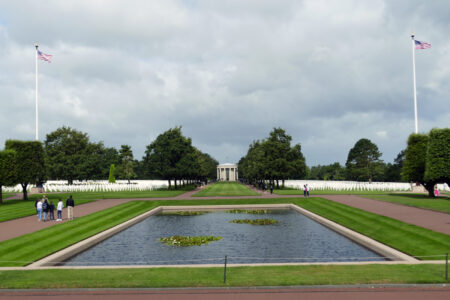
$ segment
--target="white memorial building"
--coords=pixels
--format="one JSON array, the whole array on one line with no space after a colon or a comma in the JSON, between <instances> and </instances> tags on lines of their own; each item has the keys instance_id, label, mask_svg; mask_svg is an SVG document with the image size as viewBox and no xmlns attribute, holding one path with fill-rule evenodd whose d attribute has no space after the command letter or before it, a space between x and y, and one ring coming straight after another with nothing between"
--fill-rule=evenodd
<instances>
[{"instance_id":1,"label":"white memorial building","mask_svg":"<svg viewBox=\"0 0 450 300\"><path fill-rule=\"evenodd\" d=\"M238 179L238 169L237 164L226 163L224 164L219 164L217 167L217 180L220 181L237 181Z\"/></svg>"}]
</instances>

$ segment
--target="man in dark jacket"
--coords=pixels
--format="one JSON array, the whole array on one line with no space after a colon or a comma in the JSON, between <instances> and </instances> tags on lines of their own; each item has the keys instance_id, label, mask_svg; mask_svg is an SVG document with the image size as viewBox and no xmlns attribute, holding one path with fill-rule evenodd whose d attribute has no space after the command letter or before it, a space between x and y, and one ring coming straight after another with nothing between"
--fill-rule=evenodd
<instances>
[{"instance_id":1,"label":"man in dark jacket","mask_svg":"<svg viewBox=\"0 0 450 300\"><path fill-rule=\"evenodd\" d=\"M69 220L73 220L74 201L72 197L72 195L70 195L70 196L66 201L66 205L68 214L68 218Z\"/></svg>"}]
</instances>

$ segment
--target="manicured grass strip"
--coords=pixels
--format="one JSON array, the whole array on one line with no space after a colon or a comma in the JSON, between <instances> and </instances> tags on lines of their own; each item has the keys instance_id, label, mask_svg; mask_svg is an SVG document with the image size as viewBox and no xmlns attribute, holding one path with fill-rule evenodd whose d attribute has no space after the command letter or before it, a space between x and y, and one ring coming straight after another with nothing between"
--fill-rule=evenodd
<instances>
[{"instance_id":1,"label":"manicured grass strip","mask_svg":"<svg viewBox=\"0 0 450 300\"><path fill-rule=\"evenodd\" d=\"M66 223L60 224L29 234L16 238L1 242L0 245L0 266L23 266L53 253L123 222L132 218L154 207L154 203L147 201L132 201L134 202L125 203Z\"/></svg>"},{"instance_id":2,"label":"manicured grass strip","mask_svg":"<svg viewBox=\"0 0 450 300\"><path fill-rule=\"evenodd\" d=\"M295 204L310 211L369 237L403 252L414 256L443 255L449 252L450 248L450 236L448 235L430 230L393 219L368 212L338 203L329 200L318 198L309 198L302 201L296 201ZM423 258L421 259L444 259L443 258Z\"/></svg>"},{"instance_id":3,"label":"manicured grass strip","mask_svg":"<svg viewBox=\"0 0 450 300\"><path fill-rule=\"evenodd\" d=\"M365 195L364 197L372 199L410 206L419 208L423 208L441 212L450 213L450 197L442 197L432 198L425 194L408 194L393 193L386 195Z\"/></svg>"},{"instance_id":4,"label":"manicured grass strip","mask_svg":"<svg viewBox=\"0 0 450 300\"><path fill-rule=\"evenodd\" d=\"M260 194L250 189L244 185L236 182L219 182L205 188L205 189L193 195L193 196L198 197L203 197L224 196L256 196Z\"/></svg>"},{"instance_id":5,"label":"manicured grass strip","mask_svg":"<svg viewBox=\"0 0 450 300\"><path fill-rule=\"evenodd\" d=\"M53 201L56 207L59 198L63 199L64 204L69 195L73 195L76 206L100 199L113 199L136 198L155 198L174 197L186 192L186 190L181 189L179 190L166 190L144 191L111 192L82 192L68 193L46 194L49 201ZM11 220L36 214L34 204L36 198L42 198L41 194L37 195L36 194L30 196L28 201L18 200L11 200L5 201L0 206L0 222Z\"/></svg>"},{"instance_id":6,"label":"manicured grass strip","mask_svg":"<svg viewBox=\"0 0 450 300\"><path fill-rule=\"evenodd\" d=\"M342 195L340 194L349 195L384 195L390 192L382 191L360 191L356 190L348 191L324 190L311 190L310 192L310 196L321 195ZM276 189L272 192L275 194L282 195L303 195L303 190L295 189Z\"/></svg>"},{"instance_id":7,"label":"manicured grass strip","mask_svg":"<svg viewBox=\"0 0 450 300\"><path fill-rule=\"evenodd\" d=\"M355 265L347 266L317 265L315 266L278 266L256 267L233 267L227 269L227 281L223 284L223 268L160 268L138 269L75 269L11 271L0 271L0 289L37 289L88 288L153 288L210 287L270 286L317 285L370 284L416 284L449 283L445 279L445 265Z\"/></svg>"}]
</instances>

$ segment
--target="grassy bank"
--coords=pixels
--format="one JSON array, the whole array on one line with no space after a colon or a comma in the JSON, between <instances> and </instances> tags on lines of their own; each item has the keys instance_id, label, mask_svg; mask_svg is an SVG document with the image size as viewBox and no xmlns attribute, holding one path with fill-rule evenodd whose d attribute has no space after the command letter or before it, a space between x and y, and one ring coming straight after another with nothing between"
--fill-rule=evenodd
<instances>
[{"instance_id":1,"label":"grassy bank","mask_svg":"<svg viewBox=\"0 0 450 300\"><path fill-rule=\"evenodd\" d=\"M2 199L5 200L5 199L16 195L16 193L4 192L2 192Z\"/></svg>"},{"instance_id":2,"label":"grassy bank","mask_svg":"<svg viewBox=\"0 0 450 300\"><path fill-rule=\"evenodd\" d=\"M316 285L371 284L402 284L449 283L445 279L445 265L360 265L344 266L318 265L316 266L284 266L250 267L233 267L227 269L227 282L223 283L224 268L160 268L138 269L96 269L62 270L4 271L0 271L0 289L30 289L34 288L45 289L68 288L138 288L191 287L222 287Z\"/></svg>"},{"instance_id":3,"label":"grassy bank","mask_svg":"<svg viewBox=\"0 0 450 300\"><path fill-rule=\"evenodd\" d=\"M370 191L345 191L323 190L319 190L315 191L311 191L310 196L331 195L358 195L366 198L384 201L409 206L443 212L450 213L450 197L444 194L436 198L432 198L425 194L400 193L392 192ZM274 194L285 195L303 195L303 190L287 189L281 189L279 190L274 190Z\"/></svg>"},{"instance_id":4,"label":"grassy bank","mask_svg":"<svg viewBox=\"0 0 450 300\"><path fill-rule=\"evenodd\" d=\"M364 191L354 190L350 191L322 190L313 190L311 191L310 192L310 196L323 195L385 195L391 192L381 191ZM286 188L284 189L276 189L272 192L275 194L284 195L302 195L304 194L303 190Z\"/></svg>"},{"instance_id":5,"label":"grassy bank","mask_svg":"<svg viewBox=\"0 0 450 300\"><path fill-rule=\"evenodd\" d=\"M225 196L258 196L258 193L250 189L244 185L236 182L219 182L208 186L203 190L193 195L193 196L198 197L204 197Z\"/></svg>"},{"instance_id":6,"label":"grassy bank","mask_svg":"<svg viewBox=\"0 0 450 300\"><path fill-rule=\"evenodd\" d=\"M389 202L409 206L428 209L441 212L450 213L450 197L446 196L436 197L438 198L432 198L425 194L411 194L391 193L393 194L381 195L366 195L365 197L367 198Z\"/></svg>"},{"instance_id":7,"label":"grassy bank","mask_svg":"<svg viewBox=\"0 0 450 300\"><path fill-rule=\"evenodd\" d=\"M318 198L300 199L245 199L205 200L135 201L126 203L65 223L60 224L26 235L0 243L0 266L23 266L109 228L160 205L204 205L292 203L325 217L399 250L414 256L442 255L450 251L450 236L357 209L327 200ZM428 259L443 259L434 257Z\"/></svg>"},{"instance_id":8,"label":"grassy bank","mask_svg":"<svg viewBox=\"0 0 450 300\"><path fill-rule=\"evenodd\" d=\"M75 205L78 205L94 201L100 199L113 199L136 198L155 198L174 197L186 192L186 190L180 190L166 190L144 191L109 192L84 192L64 193L46 194L48 199L56 205L60 197L65 204L65 200L70 196L72 194L75 201ZM36 214L34 204L36 198L42 198L42 193L29 196L29 201L19 200L11 200L5 201L0 206L0 222L11 220Z\"/></svg>"}]
</instances>

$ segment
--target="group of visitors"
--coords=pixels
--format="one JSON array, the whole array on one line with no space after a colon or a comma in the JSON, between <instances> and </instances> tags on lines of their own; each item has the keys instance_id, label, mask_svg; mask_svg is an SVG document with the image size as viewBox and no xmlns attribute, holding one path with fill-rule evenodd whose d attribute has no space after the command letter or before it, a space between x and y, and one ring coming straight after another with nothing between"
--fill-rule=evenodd
<instances>
[{"instance_id":1,"label":"group of visitors","mask_svg":"<svg viewBox=\"0 0 450 300\"><path fill-rule=\"evenodd\" d=\"M45 221L43 222L55 220L54 214L55 206L52 201L49 201L45 194L41 199L37 198L35 202L35 206L37 214L38 221ZM71 194L70 196L66 201L67 213L68 211L67 218L69 220L73 220L73 215L74 201ZM57 217L56 221L62 221L62 211L64 207L63 201L60 197L56 207L57 213Z\"/></svg>"}]
</instances>

